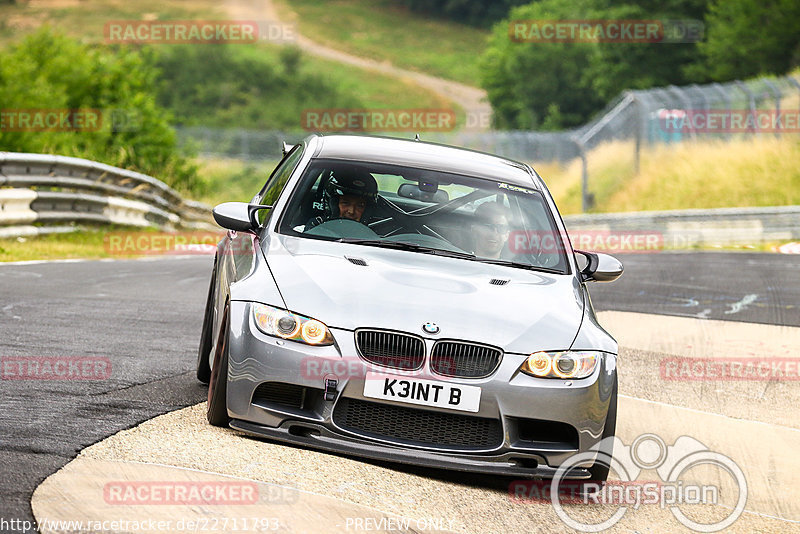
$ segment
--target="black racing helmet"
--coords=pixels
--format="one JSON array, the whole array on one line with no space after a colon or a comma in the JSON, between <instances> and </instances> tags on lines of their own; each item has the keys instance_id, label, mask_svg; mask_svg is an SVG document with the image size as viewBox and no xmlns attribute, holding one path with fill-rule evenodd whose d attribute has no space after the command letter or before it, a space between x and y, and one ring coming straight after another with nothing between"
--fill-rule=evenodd
<instances>
[{"instance_id":1,"label":"black racing helmet","mask_svg":"<svg viewBox=\"0 0 800 534\"><path fill-rule=\"evenodd\" d=\"M365 210L365 216L370 207L374 206L377 201L378 188L377 183L373 176L367 172L352 168L342 168L333 170L324 188L324 204L327 218L339 217L338 201L341 196L348 195L365 198L367 202L367 210Z\"/></svg>"}]
</instances>

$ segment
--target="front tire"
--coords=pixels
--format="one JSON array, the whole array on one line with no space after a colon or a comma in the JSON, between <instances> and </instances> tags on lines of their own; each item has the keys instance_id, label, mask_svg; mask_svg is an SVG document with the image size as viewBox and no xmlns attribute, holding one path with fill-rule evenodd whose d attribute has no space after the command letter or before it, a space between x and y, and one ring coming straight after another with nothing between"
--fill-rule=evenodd
<instances>
[{"instance_id":1,"label":"front tire","mask_svg":"<svg viewBox=\"0 0 800 534\"><path fill-rule=\"evenodd\" d=\"M609 401L609 407L606 421L601 440L605 440L609 438L608 445L602 448L602 456L607 459L597 462L589 468L591 475L591 481L599 483L603 483L607 481L611 465L607 465L612 457L613 451L613 442L609 439L615 436L617 410L617 397L618 381L616 375L612 391Z\"/></svg>"},{"instance_id":2,"label":"front tire","mask_svg":"<svg viewBox=\"0 0 800 534\"><path fill-rule=\"evenodd\" d=\"M227 409L228 352L229 310L226 306L213 366L211 373L209 385L207 407L207 418L210 425L228 428L230 420Z\"/></svg>"},{"instance_id":3,"label":"front tire","mask_svg":"<svg viewBox=\"0 0 800 534\"><path fill-rule=\"evenodd\" d=\"M208 292L200 343L198 351L198 357L196 371L197 378L201 383L208 384L211 376L211 369L209 363L209 358L212 347L214 302L213 299L215 287L216 269L216 260L215 260Z\"/></svg>"}]
</instances>

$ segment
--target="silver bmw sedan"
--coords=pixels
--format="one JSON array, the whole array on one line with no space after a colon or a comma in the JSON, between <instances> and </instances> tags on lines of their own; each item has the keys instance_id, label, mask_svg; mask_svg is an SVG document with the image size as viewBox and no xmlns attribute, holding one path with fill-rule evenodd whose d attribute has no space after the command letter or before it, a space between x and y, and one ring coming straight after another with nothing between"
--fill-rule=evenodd
<instances>
[{"instance_id":1,"label":"silver bmw sedan","mask_svg":"<svg viewBox=\"0 0 800 534\"><path fill-rule=\"evenodd\" d=\"M312 135L296 146L285 146L285 156L250 203L225 203L214 208L215 221L229 232L217 247L205 313L197 367L198 379L209 383L208 422L274 440L368 458L440 468L518 476L551 477L570 456L592 450L615 433L617 394L617 343L597 322L585 284L616 279L623 266L610 255L573 250L562 219L543 181L530 166L488 154L415 140L347 135ZM594 461L570 470L569 478L606 480L608 462Z\"/></svg>"}]
</instances>

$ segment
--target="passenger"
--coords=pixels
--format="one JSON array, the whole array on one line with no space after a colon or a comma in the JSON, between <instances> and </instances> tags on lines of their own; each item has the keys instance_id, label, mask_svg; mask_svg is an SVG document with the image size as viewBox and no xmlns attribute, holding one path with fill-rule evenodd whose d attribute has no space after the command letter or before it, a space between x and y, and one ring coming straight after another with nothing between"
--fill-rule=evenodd
<instances>
[{"instance_id":1,"label":"passenger","mask_svg":"<svg viewBox=\"0 0 800 534\"><path fill-rule=\"evenodd\" d=\"M471 225L474 238L474 247L473 251L476 256L495 259L500 258L509 236L509 221L506 209L502 204L495 202L485 202L477 207L474 213L475 222Z\"/></svg>"}]
</instances>

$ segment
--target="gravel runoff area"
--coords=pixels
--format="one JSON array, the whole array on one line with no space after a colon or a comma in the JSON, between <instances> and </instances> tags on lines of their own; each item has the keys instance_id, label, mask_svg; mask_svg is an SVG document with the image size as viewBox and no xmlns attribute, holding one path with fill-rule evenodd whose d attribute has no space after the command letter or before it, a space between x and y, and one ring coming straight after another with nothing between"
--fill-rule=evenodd
<instances>
[{"instance_id":1,"label":"gravel runoff area","mask_svg":"<svg viewBox=\"0 0 800 534\"><path fill-rule=\"evenodd\" d=\"M117 434L82 451L75 462L101 465L105 462L152 464L190 469L199 475L213 473L271 484L340 501L343 513L362 514L366 508L439 525L458 532L561 532L568 530L549 502L512 499L508 492L512 479L413 468L377 462L370 462L274 443L207 425L204 403L152 419L136 427ZM688 354L677 344L648 352L639 347L627 349L620 367L627 378L622 379L618 433L627 445L640 434L654 431L670 445L681 433L697 438L713 450L726 453L739 463L748 478L748 509L726 532L777 532L798 531L798 495L791 478L800 470L795 454L798 446L797 416L787 409L776 414L782 426L741 418L772 419L764 415L767 409L779 407L779 397L797 398L797 386L779 381L760 382L716 381L699 389L684 381L651 381L660 354ZM658 505L645 505L637 509L630 508L611 532L666 532L686 530L668 510ZM41 491L58 484L69 489L69 464L39 487L32 502L38 520L47 515L47 493ZM612 515L617 505L568 505L573 517L595 523ZM686 514L699 521L720 520L720 508L693 506ZM341 524L320 524L318 531L382 531L378 528L341 528ZM631 324L648 316L620 314L601 318ZM698 320L685 319L672 325L682 336L693 335L688 327ZM291 509L285 508L288 532L304 531L292 526ZM775 333L765 330L758 335L765 340L775 339ZM630 374L643 371L649 378L638 382ZM630 345L642 345L628 326ZM658 480L656 473L648 472L639 479ZM790 331L785 339L796 341L796 331ZM706 332L715 325L705 321L701 327ZM627 334L622 331L618 338L623 344ZM691 404L691 410L674 405Z\"/></svg>"}]
</instances>

